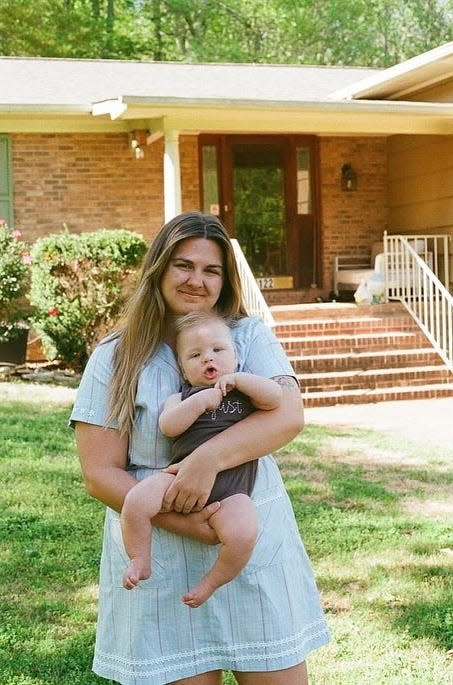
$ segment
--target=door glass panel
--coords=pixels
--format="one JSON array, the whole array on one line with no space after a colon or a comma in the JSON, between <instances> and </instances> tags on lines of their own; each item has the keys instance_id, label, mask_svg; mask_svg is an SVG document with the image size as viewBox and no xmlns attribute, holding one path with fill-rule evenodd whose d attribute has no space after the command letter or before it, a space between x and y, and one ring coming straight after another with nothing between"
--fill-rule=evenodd
<instances>
[{"instance_id":1,"label":"door glass panel","mask_svg":"<svg viewBox=\"0 0 453 685\"><path fill-rule=\"evenodd\" d=\"M247 144L232 144L233 168L233 200L235 235L244 253L255 276L288 275L285 216L284 164L283 146L276 144L261 145Z\"/></svg>"},{"instance_id":2,"label":"door glass panel","mask_svg":"<svg viewBox=\"0 0 453 685\"><path fill-rule=\"evenodd\" d=\"M203 194L203 212L212 214L219 215L218 173L217 170L217 147L214 145L202 145L202 172Z\"/></svg>"},{"instance_id":3,"label":"door glass panel","mask_svg":"<svg viewBox=\"0 0 453 685\"><path fill-rule=\"evenodd\" d=\"M310 149L306 147L298 147L296 151L297 169L297 214L302 215L311 214L310 172Z\"/></svg>"}]
</instances>

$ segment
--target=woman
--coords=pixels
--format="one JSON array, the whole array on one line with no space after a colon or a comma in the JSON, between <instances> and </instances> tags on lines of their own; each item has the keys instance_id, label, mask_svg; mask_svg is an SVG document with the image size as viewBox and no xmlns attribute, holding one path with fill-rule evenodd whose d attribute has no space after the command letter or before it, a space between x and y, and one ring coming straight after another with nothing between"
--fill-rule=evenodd
<instances>
[{"instance_id":1,"label":"woman","mask_svg":"<svg viewBox=\"0 0 453 685\"><path fill-rule=\"evenodd\" d=\"M100 578L99 613L93 671L124 685L220 685L223 669L233 670L239 685L306 685L305 657L310 650L327 642L328 636L312 574L276 464L268 453L288 443L303 427L300 393L291 368L274 336L257 318L246 318L232 247L225 229L216 217L192 212L175 217L160 230L145 259L140 280L119 330L95 349L84 373L72 415L84 478L89 494L107 504ZM177 476L165 495L163 512L153 519L153 574L132 593L122 587L123 570L128 561L122 542L118 516L127 493L137 481L169 465L172 442L158 430L158 417L165 399L180 389L182 379L173 351L175 318L200 309L213 309L238 321L231 333L238 348L239 370L274 378L283 387L281 407L267 412L258 411L201 445L172 471ZM204 507L218 472L260 457L253 497L260 525L256 548L246 568L235 580L221 588L204 604L195 611L185 606L179 597L212 566L217 554L215 536L208 519L220 507L217 502Z\"/></svg>"}]
</instances>

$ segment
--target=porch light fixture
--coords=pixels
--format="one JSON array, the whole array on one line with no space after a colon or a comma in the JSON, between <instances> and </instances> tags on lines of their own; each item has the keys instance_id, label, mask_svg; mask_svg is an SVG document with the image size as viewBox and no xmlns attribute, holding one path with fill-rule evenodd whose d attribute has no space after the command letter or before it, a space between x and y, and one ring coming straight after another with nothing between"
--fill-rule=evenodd
<instances>
[{"instance_id":1,"label":"porch light fixture","mask_svg":"<svg viewBox=\"0 0 453 685\"><path fill-rule=\"evenodd\" d=\"M129 146L131 150L132 154L135 159L144 159L144 150L135 132L129 133Z\"/></svg>"},{"instance_id":2,"label":"porch light fixture","mask_svg":"<svg viewBox=\"0 0 453 685\"><path fill-rule=\"evenodd\" d=\"M357 189L357 175L350 164L348 163L342 165L341 172L341 189L346 192L353 191Z\"/></svg>"}]
</instances>

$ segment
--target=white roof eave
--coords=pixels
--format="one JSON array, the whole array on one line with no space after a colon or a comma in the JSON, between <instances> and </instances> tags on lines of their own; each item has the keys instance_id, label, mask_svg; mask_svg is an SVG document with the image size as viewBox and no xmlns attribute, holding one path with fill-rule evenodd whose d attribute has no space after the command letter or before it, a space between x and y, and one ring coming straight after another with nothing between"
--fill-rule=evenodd
<instances>
[{"instance_id":1,"label":"white roof eave","mask_svg":"<svg viewBox=\"0 0 453 685\"><path fill-rule=\"evenodd\" d=\"M133 109L152 110L158 109L166 110L185 108L220 109L268 110L291 111L298 110L342 112L397 113L406 113L414 115L433 115L439 117L448 117L453 115L453 103L444 103L374 100L331 100L289 101L233 99L201 99L121 96L121 97L92 104L92 112L93 116L108 115L113 119L127 117L128 112Z\"/></svg>"},{"instance_id":2,"label":"white roof eave","mask_svg":"<svg viewBox=\"0 0 453 685\"><path fill-rule=\"evenodd\" d=\"M453 57L453 40L436 48L416 56L410 59L374 74L352 85L337 90L331 93L329 97L334 100L341 99L354 99L379 97L383 87L387 86L387 90L392 90L392 83L395 95L401 91L401 83L405 78L412 84L406 88L406 92L422 89L426 85L430 85L444 80L453 74L446 73L444 61ZM432 73L437 67L437 75L433 78ZM429 72L429 78L423 76Z\"/></svg>"}]
</instances>

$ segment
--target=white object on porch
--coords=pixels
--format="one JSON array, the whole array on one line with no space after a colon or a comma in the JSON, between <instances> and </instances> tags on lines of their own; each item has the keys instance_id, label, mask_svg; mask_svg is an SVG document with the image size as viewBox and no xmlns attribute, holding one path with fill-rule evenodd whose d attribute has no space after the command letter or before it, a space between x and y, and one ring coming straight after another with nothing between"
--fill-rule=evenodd
<instances>
[{"instance_id":1,"label":"white object on porch","mask_svg":"<svg viewBox=\"0 0 453 685\"><path fill-rule=\"evenodd\" d=\"M252 316L258 316L263 320L265 324L271 327L275 326L275 322L268 305L258 285L237 239L231 239L240 278L244 302L248 314Z\"/></svg>"},{"instance_id":2,"label":"white object on porch","mask_svg":"<svg viewBox=\"0 0 453 685\"><path fill-rule=\"evenodd\" d=\"M389 235L385 231L384 240L386 300L399 300L415 320L428 338L448 368L453 372L453 297L449 290L449 251L450 235ZM432 257L431 269L426 259L431 253Z\"/></svg>"},{"instance_id":3,"label":"white object on porch","mask_svg":"<svg viewBox=\"0 0 453 685\"><path fill-rule=\"evenodd\" d=\"M384 275L382 267L382 263L377 260L378 256L383 254L384 249L382 240L372 244L371 254L355 253L341 254L337 254L334 259L333 292L338 297L340 290L355 291L362 283L368 281L375 273L379 275L383 278Z\"/></svg>"}]
</instances>

